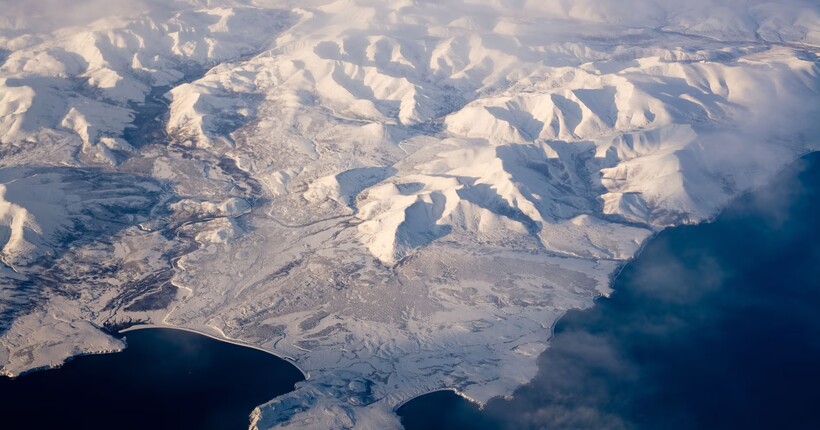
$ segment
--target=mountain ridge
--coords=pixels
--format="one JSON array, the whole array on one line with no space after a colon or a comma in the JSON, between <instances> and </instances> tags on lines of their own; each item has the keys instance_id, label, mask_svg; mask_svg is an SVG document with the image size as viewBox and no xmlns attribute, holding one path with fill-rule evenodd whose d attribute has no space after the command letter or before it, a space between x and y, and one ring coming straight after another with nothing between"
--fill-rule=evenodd
<instances>
[{"instance_id":1,"label":"mountain ridge","mask_svg":"<svg viewBox=\"0 0 820 430\"><path fill-rule=\"evenodd\" d=\"M73 229L37 213L37 198L0 201L3 246L16 243L23 211L45 240L6 254L0 296L4 318L0 323L0 364L7 375L58 362L77 352L116 349L97 328L135 321L182 327L249 344L293 358L310 376L295 391L259 407L252 417L254 428L398 428L393 408L420 393L449 387L480 403L529 381L554 321L566 310L590 306L595 296L610 293L610 278L654 233L669 226L711 220L733 197L760 185L801 154L817 149L819 11L808 2L738 1L735 9L704 0L688 11L668 1L636 0L629 9L604 0L531 2L315 1L295 6L285 1L177 2L165 9L145 1L146 12L45 33L0 24L0 48L9 51L0 67L0 183L6 190L33 168L98 169L100 175L77 184L62 172L45 189L68 189L80 198L49 200L54 213L68 212L88 194L129 191L128 180L151 185L152 202L116 230L104 233L74 229L83 239L73 245L48 232ZM66 278L31 296L19 293L44 270ZM133 202L114 200L103 204L116 214L126 213ZM24 337L42 325L50 333ZM72 324L50 321L55 311Z\"/></svg>"}]
</instances>

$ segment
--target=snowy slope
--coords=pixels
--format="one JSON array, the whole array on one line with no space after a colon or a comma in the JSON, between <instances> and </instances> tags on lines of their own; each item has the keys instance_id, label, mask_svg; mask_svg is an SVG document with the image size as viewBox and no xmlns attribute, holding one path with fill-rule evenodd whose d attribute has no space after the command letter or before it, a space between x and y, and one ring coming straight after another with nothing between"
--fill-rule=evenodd
<instances>
[{"instance_id":1,"label":"snowy slope","mask_svg":"<svg viewBox=\"0 0 820 430\"><path fill-rule=\"evenodd\" d=\"M0 301L7 308L0 332L0 363L9 374L58 363L68 355L121 348L102 332L139 321L183 327L255 345L293 359L309 376L294 392L259 407L252 417L256 428L397 428L393 408L416 395L447 387L479 402L510 392L533 376L553 323L565 310L590 306L595 295L609 293L610 277L656 232L665 227L708 220L737 195L759 185L800 154L818 149L820 11L811 1L699 1L679 5L660 0L508 1L189 1L164 6L143 1L144 12L63 26L52 34L18 20L0 24L0 184L0 227L5 265ZM116 214L131 213L117 230L80 214L94 210L98 193L114 196L103 206ZM40 295L24 294L43 271L72 275ZM96 177L84 179L58 172L93 167ZM53 168L48 181L34 181L31 170ZM105 252L114 256L105 268L91 263ZM156 188L141 193L124 177ZM133 200L148 192L151 201Z\"/></svg>"}]
</instances>

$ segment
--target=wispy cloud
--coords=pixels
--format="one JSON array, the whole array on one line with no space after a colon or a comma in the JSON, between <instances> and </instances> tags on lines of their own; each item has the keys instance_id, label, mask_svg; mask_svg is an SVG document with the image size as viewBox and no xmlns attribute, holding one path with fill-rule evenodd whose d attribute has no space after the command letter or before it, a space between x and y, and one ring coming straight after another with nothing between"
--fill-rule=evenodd
<instances>
[{"instance_id":1,"label":"wispy cloud","mask_svg":"<svg viewBox=\"0 0 820 430\"><path fill-rule=\"evenodd\" d=\"M0 30L15 30L23 32L47 32L69 26L85 25L101 18L120 16L133 16L144 12L150 8L164 5L167 7L176 3L176 1L138 0L0 0L0 9L3 13L0 17Z\"/></svg>"},{"instance_id":2,"label":"wispy cloud","mask_svg":"<svg viewBox=\"0 0 820 430\"><path fill-rule=\"evenodd\" d=\"M760 428L779 423L795 429L814 417L814 407L804 400L820 375L812 364L820 354L820 347L815 340L820 331L820 322L812 316L820 298L816 281L820 268L816 267L818 231L813 224L820 210L816 202L820 181L820 159L815 155L812 168L806 160L794 164L771 185L739 200L714 224L678 228L662 233L636 262L628 266L616 283L616 293L590 310L570 312L559 324L550 348L539 359L539 375L529 384L517 390L512 400L493 399L485 412L496 419L500 428L537 429L725 428L725 424L760 423ZM770 392L791 386L773 397ZM785 215L790 222L780 222Z\"/></svg>"}]
</instances>

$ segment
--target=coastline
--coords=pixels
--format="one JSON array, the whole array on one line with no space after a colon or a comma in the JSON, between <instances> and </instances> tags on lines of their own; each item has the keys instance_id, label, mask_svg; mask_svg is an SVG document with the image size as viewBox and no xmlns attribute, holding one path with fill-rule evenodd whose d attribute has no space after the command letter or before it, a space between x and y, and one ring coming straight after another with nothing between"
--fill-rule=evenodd
<instances>
[{"instance_id":1,"label":"coastline","mask_svg":"<svg viewBox=\"0 0 820 430\"><path fill-rule=\"evenodd\" d=\"M776 178L793 168L805 158L814 155L820 156L820 150L803 151L796 157L776 170L767 181L749 189L733 197L718 209L714 215L697 222L664 227L652 231L651 235L646 238L632 257L620 264L610 277L608 284L612 294L618 292L613 288L616 281L628 266L641 256L650 244L656 239L658 235L666 230L689 226L695 226L714 223L727 209L740 200L772 184L772 179ZM455 389L448 387L425 392L402 402L393 408L394 414L403 406L415 400L430 394L449 391L469 402L478 406L480 411L484 409L487 402L480 402ZM569 311L576 310L583 311L596 306L599 299L610 296L604 294L599 294L592 299L592 304L589 308L574 309L563 311L550 326L549 334L545 342L548 346L555 336L555 329ZM513 394L494 397L507 400L511 399ZM513 388L512 393L528 384L522 384ZM537 356L548 352L549 348Z\"/></svg>"},{"instance_id":2,"label":"coastline","mask_svg":"<svg viewBox=\"0 0 820 430\"><path fill-rule=\"evenodd\" d=\"M73 360L81 357L88 356L110 354L118 353L124 351L127 346L125 344L122 349L91 351L86 351L72 355L66 358L62 362L41 366L26 370L18 374L11 374L4 371L0 373L0 377L7 378L8 380L12 380L34 373L43 371L59 369Z\"/></svg>"},{"instance_id":3,"label":"coastline","mask_svg":"<svg viewBox=\"0 0 820 430\"><path fill-rule=\"evenodd\" d=\"M632 257L620 264L613 273L609 282L610 287L614 286L615 281L623 272L628 265L641 256L650 243L656 239L657 235L669 228L707 224L714 222L735 202L755 192L771 183L771 179L794 167L805 157L820 153L820 151L807 151L783 166L769 178L769 182L761 184L742 193L732 198L713 216L695 223L682 224L677 226L665 227L653 232L641 245ZM175 326L167 324L145 324L139 323L114 333L123 335L131 331L155 328L164 328L185 331L205 336L218 341L259 350L284 360L298 369L306 380L310 380L311 374L300 367L292 357L278 354L273 351L237 340L219 336L215 333L191 328ZM70 357L58 364L31 369L14 376L3 375L12 379L21 376L37 371L58 368L78 357L86 355L92 355L121 352L127 345L127 340L123 349L94 351L77 354ZM418 395L403 401L392 408L394 412L411 401L428 394L444 391L450 391L472 403L478 405L481 410L486 404L476 400L455 389L449 388L441 388ZM546 342L551 342L555 336L555 329L558 323L564 318L568 311L563 311L551 324ZM592 299L592 306L595 306L597 300L606 294L600 294ZM512 387L512 392L523 385ZM502 397L507 399L511 395Z\"/></svg>"},{"instance_id":4,"label":"coastline","mask_svg":"<svg viewBox=\"0 0 820 430\"><path fill-rule=\"evenodd\" d=\"M183 331L192 333L207 337L218 341L243 347L254 349L266 353L283 360L294 366L301 373L305 380L310 379L310 374L298 365L295 360L291 357L271 351L261 347L236 340L227 338L223 338L213 334L190 328L159 324L139 324L120 330L116 333L123 334L133 331L149 329L169 329Z\"/></svg>"}]
</instances>

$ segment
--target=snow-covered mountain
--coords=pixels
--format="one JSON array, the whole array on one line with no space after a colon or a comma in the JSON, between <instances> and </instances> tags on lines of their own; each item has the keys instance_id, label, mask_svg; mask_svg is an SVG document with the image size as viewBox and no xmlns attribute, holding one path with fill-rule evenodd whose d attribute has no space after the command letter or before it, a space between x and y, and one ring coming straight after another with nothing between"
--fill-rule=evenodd
<instances>
[{"instance_id":1,"label":"snow-covered mountain","mask_svg":"<svg viewBox=\"0 0 820 430\"><path fill-rule=\"evenodd\" d=\"M432 389L451 388L478 402L507 393L533 376L554 322L565 310L590 306L595 296L609 293L612 274L660 228L710 219L735 196L761 184L798 155L820 148L820 66L820 9L814 2L611 0L562 1L264 0L140 1L137 6L96 8L101 2L87 0L89 13L62 18L51 0L39 0L42 7L9 7L0 21L0 243L4 265L0 282L0 364L7 375L56 364L73 355L124 347L101 330L141 322L183 327L254 345L293 359L309 376L294 392L260 406L252 417L256 428L398 428L394 407Z\"/></svg>"}]
</instances>

